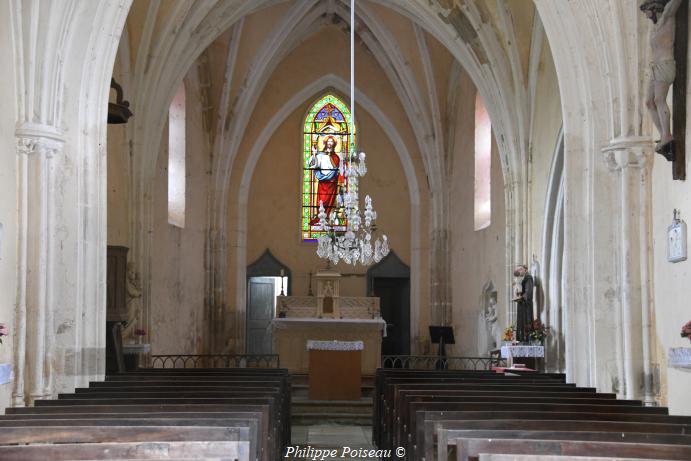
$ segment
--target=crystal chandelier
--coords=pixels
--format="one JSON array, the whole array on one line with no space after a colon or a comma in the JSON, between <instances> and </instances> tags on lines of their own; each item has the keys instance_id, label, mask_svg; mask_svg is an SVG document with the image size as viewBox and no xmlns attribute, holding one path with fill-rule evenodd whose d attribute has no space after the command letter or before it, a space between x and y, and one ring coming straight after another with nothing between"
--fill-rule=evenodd
<instances>
[{"instance_id":1,"label":"crystal chandelier","mask_svg":"<svg viewBox=\"0 0 691 461\"><path fill-rule=\"evenodd\" d=\"M320 201L318 229L324 232L318 238L317 255L335 265L340 261L350 264L368 265L381 261L389 252L388 236L382 235L381 240L376 233L376 222L377 214L373 207L371 196L366 195L364 213L361 213L359 198L359 178L365 175L367 171L364 152L357 153L355 146L351 145L346 162L340 161L339 172L346 180L348 190L340 192L337 198L337 207L327 216L323 203ZM355 26L355 13L354 6L355 0L351 0L350 41L350 107L353 123L355 123L354 46ZM345 230L343 230L343 221L345 221Z\"/></svg>"}]
</instances>

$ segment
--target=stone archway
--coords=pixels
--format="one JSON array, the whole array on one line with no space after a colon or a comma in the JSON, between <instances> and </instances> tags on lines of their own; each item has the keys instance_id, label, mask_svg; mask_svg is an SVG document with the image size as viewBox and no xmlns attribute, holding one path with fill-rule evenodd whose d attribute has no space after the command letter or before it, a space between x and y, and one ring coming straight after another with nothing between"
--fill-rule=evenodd
<instances>
[{"instance_id":1,"label":"stone archway","mask_svg":"<svg viewBox=\"0 0 691 461\"><path fill-rule=\"evenodd\" d=\"M16 371L12 405L21 406L102 377L104 372L106 232L105 157L107 108L112 71L119 40L131 1L101 0L90 2L47 3L29 0L15 0L10 4L11 14L2 15L6 28L12 32L13 58L5 67L15 70L16 142L19 161L10 167L18 169L17 200L20 216L16 230L18 253L14 352Z\"/></svg>"}]
</instances>

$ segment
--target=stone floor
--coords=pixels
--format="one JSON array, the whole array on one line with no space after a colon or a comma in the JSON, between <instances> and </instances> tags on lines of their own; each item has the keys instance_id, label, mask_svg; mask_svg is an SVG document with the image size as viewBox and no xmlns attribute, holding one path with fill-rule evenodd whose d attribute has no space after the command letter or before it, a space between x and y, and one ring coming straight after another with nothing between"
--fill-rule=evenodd
<instances>
[{"instance_id":1,"label":"stone floor","mask_svg":"<svg viewBox=\"0 0 691 461\"><path fill-rule=\"evenodd\" d=\"M290 456L286 459L311 460L314 456L314 452L307 456L301 456L309 446L314 449L337 449L337 456L324 458L329 460L336 459L344 461L349 460L375 460L380 458L374 457L362 457L344 456L344 447L348 447L354 451L358 449L374 450L371 440L371 426L355 426L336 424L305 425L293 425L292 430L292 445L303 451L296 456Z\"/></svg>"}]
</instances>

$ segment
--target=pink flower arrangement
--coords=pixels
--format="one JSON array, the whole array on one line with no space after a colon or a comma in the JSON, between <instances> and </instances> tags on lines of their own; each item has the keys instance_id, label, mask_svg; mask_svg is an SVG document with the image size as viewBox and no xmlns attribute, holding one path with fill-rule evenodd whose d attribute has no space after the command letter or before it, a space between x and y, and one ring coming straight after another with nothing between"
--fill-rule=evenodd
<instances>
[{"instance_id":1,"label":"pink flower arrangement","mask_svg":"<svg viewBox=\"0 0 691 461\"><path fill-rule=\"evenodd\" d=\"M691 321L688 321L682 328L681 333L681 337L684 338L684 337L689 339L690 341L691 339Z\"/></svg>"},{"instance_id":2,"label":"pink flower arrangement","mask_svg":"<svg viewBox=\"0 0 691 461\"><path fill-rule=\"evenodd\" d=\"M2 337L5 336L9 335L9 329L6 324L0 324L0 344L2 344Z\"/></svg>"}]
</instances>

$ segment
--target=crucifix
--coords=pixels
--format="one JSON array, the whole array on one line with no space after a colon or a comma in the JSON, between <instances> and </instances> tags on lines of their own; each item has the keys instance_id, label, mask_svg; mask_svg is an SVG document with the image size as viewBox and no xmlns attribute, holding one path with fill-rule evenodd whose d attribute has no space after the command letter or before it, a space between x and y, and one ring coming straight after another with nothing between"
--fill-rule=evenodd
<instances>
[{"instance_id":1,"label":"crucifix","mask_svg":"<svg viewBox=\"0 0 691 461\"><path fill-rule=\"evenodd\" d=\"M686 115L686 89L688 38L688 0L644 0L640 6L641 11L654 23L650 38L651 52L650 79L645 103L660 135L660 140L656 142L655 151L673 163L673 180L685 180L685 137ZM672 114L666 101L671 84L674 82Z\"/></svg>"}]
</instances>

